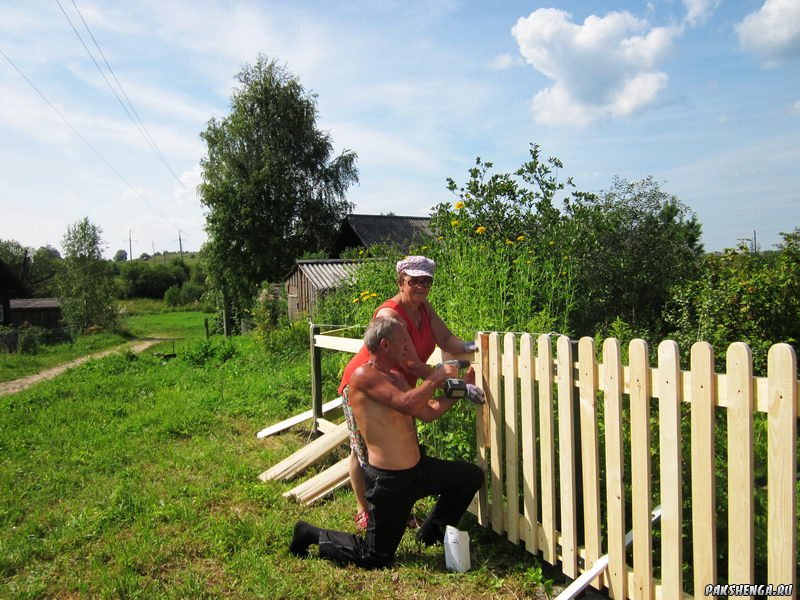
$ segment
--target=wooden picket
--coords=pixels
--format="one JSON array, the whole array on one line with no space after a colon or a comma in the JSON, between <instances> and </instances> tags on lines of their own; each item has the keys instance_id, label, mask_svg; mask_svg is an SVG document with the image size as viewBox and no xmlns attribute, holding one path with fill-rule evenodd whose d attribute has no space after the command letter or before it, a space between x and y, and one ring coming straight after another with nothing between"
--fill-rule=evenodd
<instances>
[{"instance_id":1,"label":"wooden picket","mask_svg":"<svg viewBox=\"0 0 800 600\"><path fill-rule=\"evenodd\" d=\"M662 596L666 598L680 598L683 588L682 542L683 504L682 489L681 408L682 390L679 352L677 343L668 340L661 343L658 348L659 424L660 467L660 486L662 511L661 522L661 560Z\"/></svg>"},{"instance_id":2,"label":"wooden picket","mask_svg":"<svg viewBox=\"0 0 800 600\"><path fill-rule=\"evenodd\" d=\"M691 408L692 524L692 541L695 590L702 590L708 583L717 581L716 562L716 529L714 453L714 424L715 385L713 348L706 342L696 342L691 349L691 367L692 385Z\"/></svg>"},{"instance_id":3,"label":"wooden picket","mask_svg":"<svg viewBox=\"0 0 800 600\"><path fill-rule=\"evenodd\" d=\"M593 338L585 337L579 341L579 383L581 452L585 550L585 563L587 567L597 561L603 553L601 547L600 481L601 475L599 459L598 418L596 403L598 386L595 345ZM593 581L598 590L605 584L602 575Z\"/></svg>"},{"instance_id":4,"label":"wooden picket","mask_svg":"<svg viewBox=\"0 0 800 600\"><path fill-rule=\"evenodd\" d=\"M521 384L521 432L523 443L523 498L524 530L522 535L528 552L537 553L539 548L538 535L538 512L537 459L537 450L535 442L537 437L535 396L534 392L535 376L535 362L531 335L526 333L520 337L519 373Z\"/></svg>"},{"instance_id":5,"label":"wooden picket","mask_svg":"<svg viewBox=\"0 0 800 600\"><path fill-rule=\"evenodd\" d=\"M538 352L536 359L540 422L540 465L542 509L542 538L539 543L545 560L551 564L555 564L558 559L556 546L557 539L555 513L556 507L555 468L555 456L554 421L552 405L553 367L551 339L544 335L539 337L537 344Z\"/></svg>"},{"instance_id":6,"label":"wooden picket","mask_svg":"<svg viewBox=\"0 0 800 600\"><path fill-rule=\"evenodd\" d=\"M605 366L603 383L605 427L606 455L607 530L609 563L608 570L609 591L613 598L623 599L627 597L627 572L625 542L626 525L625 520L625 508L623 432L623 413L622 400L624 384L620 342L615 339L606 339L603 345L603 361Z\"/></svg>"},{"instance_id":7,"label":"wooden picket","mask_svg":"<svg viewBox=\"0 0 800 600\"><path fill-rule=\"evenodd\" d=\"M730 583L746 583L755 581L754 562L755 556L754 501L753 388L752 365L752 354L745 343L733 343L727 351L727 372L730 378L727 388L728 410L728 535L729 545L728 568Z\"/></svg>"},{"instance_id":8,"label":"wooden picket","mask_svg":"<svg viewBox=\"0 0 800 600\"><path fill-rule=\"evenodd\" d=\"M631 439L632 505L634 584L632 597L651 600L654 596L654 585L652 573L652 550L651 495L650 417L649 386L650 371L648 364L648 345L642 340L633 340L629 346L630 364L630 405Z\"/></svg>"},{"instance_id":9,"label":"wooden picket","mask_svg":"<svg viewBox=\"0 0 800 600\"><path fill-rule=\"evenodd\" d=\"M792 584L796 590L797 546L797 488L796 484L797 462L797 438L798 394L795 380L797 369L795 352L788 344L778 344L770 348L768 355L768 388L769 392L768 427L768 581L777 584Z\"/></svg>"}]
</instances>

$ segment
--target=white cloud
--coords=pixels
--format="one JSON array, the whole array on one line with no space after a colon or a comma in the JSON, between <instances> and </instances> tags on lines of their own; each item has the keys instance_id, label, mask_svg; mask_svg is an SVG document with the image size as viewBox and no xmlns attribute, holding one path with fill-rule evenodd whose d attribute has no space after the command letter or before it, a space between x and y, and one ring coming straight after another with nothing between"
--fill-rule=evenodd
<instances>
[{"instance_id":1,"label":"white cloud","mask_svg":"<svg viewBox=\"0 0 800 600\"><path fill-rule=\"evenodd\" d=\"M686 9L685 23L692 25L696 25L705 22L712 13L719 5L719 0L683 0L683 4Z\"/></svg>"},{"instance_id":2,"label":"white cloud","mask_svg":"<svg viewBox=\"0 0 800 600\"><path fill-rule=\"evenodd\" d=\"M656 68L671 49L673 39L679 32L678 28L653 27L627 12L612 12L603 17L591 15L581 24L573 23L570 13L551 8L536 10L527 17L520 18L511 30L523 56L529 64L555 82L553 86L537 93L532 102L535 120L542 123L586 124L604 117L621 117L633 115L653 105L666 85L668 76Z\"/></svg>"},{"instance_id":3,"label":"white cloud","mask_svg":"<svg viewBox=\"0 0 800 600\"><path fill-rule=\"evenodd\" d=\"M176 182L173 188L173 196L178 206L197 206L199 202L199 198L197 188L202 180L202 169L199 163L190 170L186 171L179 176L180 185Z\"/></svg>"},{"instance_id":4,"label":"white cloud","mask_svg":"<svg viewBox=\"0 0 800 600\"><path fill-rule=\"evenodd\" d=\"M736 27L740 45L744 50L752 53L759 57L765 66L773 67L792 59L800 57L800 2L796 0L766 0L759 10L748 15Z\"/></svg>"},{"instance_id":5,"label":"white cloud","mask_svg":"<svg viewBox=\"0 0 800 600\"><path fill-rule=\"evenodd\" d=\"M501 70L506 70L519 65L524 64L522 60L507 53L506 53L495 56L490 62L489 65L491 69L500 71Z\"/></svg>"},{"instance_id":6,"label":"white cloud","mask_svg":"<svg viewBox=\"0 0 800 600\"><path fill-rule=\"evenodd\" d=\"M800 115L800 100L796 102L795 102L792 108L793 113L796 114Z\"/></svg>"}]
</instances>

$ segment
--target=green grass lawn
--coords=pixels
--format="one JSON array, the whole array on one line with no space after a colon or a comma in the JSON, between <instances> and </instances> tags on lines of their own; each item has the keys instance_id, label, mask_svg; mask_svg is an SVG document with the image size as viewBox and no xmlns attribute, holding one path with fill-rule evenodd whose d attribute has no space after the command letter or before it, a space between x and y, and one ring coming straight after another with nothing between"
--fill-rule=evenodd
<instances>
[{"instance_id":1,"label":"green grass lawn","mask_svg":"<svg viewBox=\"0 0 800 600\"><path fill-rule=\"evenodd\" d=\"M315 506L301 506L281 496L293 483L258 481L258 474L304 444L308 434L303 429L257 441L256 431L310 406L309 360L302 344L283 344L268 354L250 338L184 341L175 360L159 362L149 351L137 356L127 353L93 361L21 393L0 398L0 597L27 598L376 598L543 597L542 574L533 557L476 525L469 516L466 525L472 537L473 571L461 575L446 572L442 548L421 549L408 534L400 547L397 567L375 572L336 567L319 559L292 558L287 549L293 524L299 517L325 527L352 530L354 503L351 492L342 490ZM331 398L340 361L333 355L324 360L326 398Z\"/></svg>"},{"instance_id":2,"label":"green grass lawn","mask_svg":"<svg viewBox=\"0 0 800 600\"><path fill-rule=\"evenodd\" d=\"M9 381L15 379L57 366L83 356L104 350L128 342L130 337L119 333L100 333L77 337L74 342L69 342L50 345L41 345L35 354L0 353L0 382Z\"/></svg>"},{"instance_id":3,"label":"green grass lawn","mask_svg":"<svg viewBox=\"0 0 800 600\"><path fill-rule=\"evenodd\" d=\"M156 337L183 340L205 337L204 320L213 316L199 311L186 311L156 312L164 303L152 302L135 302L132 309L123 314L120 332L109 332L75 337L75 341L50 345L41 345L35 354L12 354L0 353L0 382L16 379L65 363L80 357L120 345L131 341L133 337L140 338ZM171 345L161 345L162 349L166 348L171 350Z\"/></svg>"},{"instance_id":4,"label":"green grass lawn","mask_svg":"<svg viewBox=\"0 0 800 600\"><path fill-rule=\"evenodd\" d=\"M133 335L140 338L147 337L153 337L187 339L205 337L205 330L204 321L207 317L210 321L213 315L198 311L177 311L173 312L133 314L124 318L124 327Z\"/></svg>"}]
</instances>

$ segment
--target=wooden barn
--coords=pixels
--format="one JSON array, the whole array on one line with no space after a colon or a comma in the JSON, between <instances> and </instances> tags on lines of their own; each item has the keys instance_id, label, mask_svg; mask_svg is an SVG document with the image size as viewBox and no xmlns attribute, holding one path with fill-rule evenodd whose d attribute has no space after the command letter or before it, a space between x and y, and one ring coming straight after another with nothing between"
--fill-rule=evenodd
<instances>
[{"instance_id":1,"label":"wooden barn","mask_svg":"<svg viewBox=\"0 0 800 600\"><path fill-rule=\"evenodd\" d=\"M20 326L26 323L30 325L53 329L57 328L61 326L61 314L60 301L55 298L35 298L31 299L16 299L10 301L10 324L14 326Z\"/></svg>"},{"instance_id":2,"label":"wooden barn","mask_svg":"<svg viewBox=\"0 0 800 600\"><path fill-rule=\"evenodd\" d=\"M319 297L333 288L352 274L360 261L344 259L316 259L314 260L297 260L295 265L285 282L285 288L288 304L288 314L290 319L294 320L310 313Z\"/></svg>"},{"instance_id":3,"label":"wooden barn","mask_svg":"<svg viewBox=\"0 0 800 600\"><path fill-rule=\"evenodd\" d=\"M430 226L430 217L421 217L386 215L366 215L350 214L344 219L337 239L335 243L334 256L340 256L342 251L348 248L368 248L377 244L385 243L397 246L403 251L407 251L412 244L422 244L433 235Z\"/></svg>"}]
</instances>

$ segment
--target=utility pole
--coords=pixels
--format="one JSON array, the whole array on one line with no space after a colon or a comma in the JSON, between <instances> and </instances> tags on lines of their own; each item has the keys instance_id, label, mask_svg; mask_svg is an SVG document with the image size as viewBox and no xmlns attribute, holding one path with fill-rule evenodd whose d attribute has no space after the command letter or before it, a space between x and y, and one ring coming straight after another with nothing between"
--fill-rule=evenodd
<instances>
[{"instance_id":1,"label":"utility pole","mask_svg":"<svg viewBox=\"0 0 800 600\"><path fill-rule=\"evenodd\" d=\"M129 235L127 239L128 243L129 250L128 251L128 256L127 260L132 261L134 257L133 258L132 245L132 230L129 230ZM123 242L126 241L123 238Z\"/></svg>"},{"instance_id":2,"label":"utility pole","mask_svg":"<svg viewBox=\"0 0 800 600\"><path fill-rule=\"evenodd\" d=\"M183 258L182 241L181 232L179 229L179 239L178 237L179 244L180 258L181 262L183 262Z\"/></svg>"}]
</instances>

